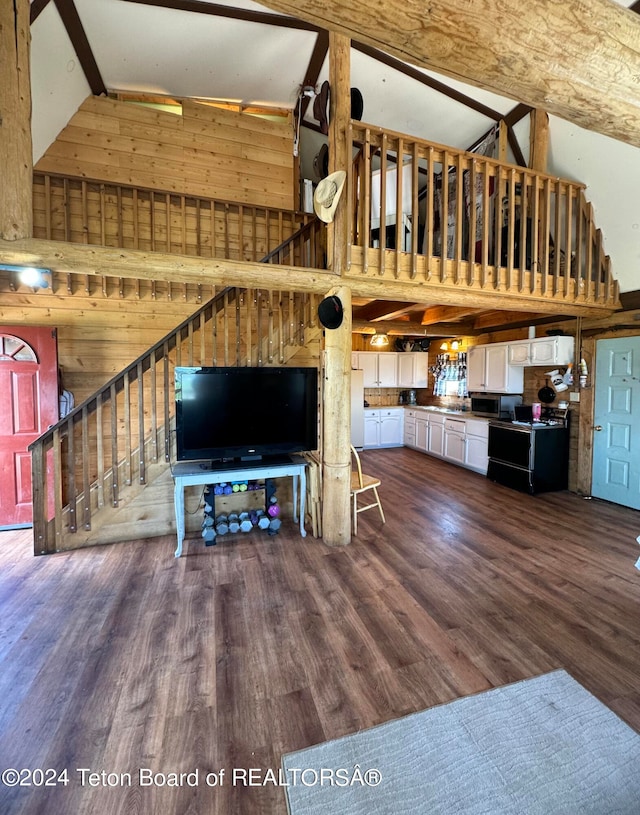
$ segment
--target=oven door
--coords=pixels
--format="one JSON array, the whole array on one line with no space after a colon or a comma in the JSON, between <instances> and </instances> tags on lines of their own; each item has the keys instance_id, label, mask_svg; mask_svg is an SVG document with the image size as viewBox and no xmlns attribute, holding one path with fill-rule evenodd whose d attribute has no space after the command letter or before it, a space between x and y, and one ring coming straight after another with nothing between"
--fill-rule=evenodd
<instances>
[{"instance_id":1,"label":"oven door","mask_svg":"<svg viewBox=\"0 0 640 815\"><path fill-rule=\"evenodd\" d=\"M506 424L489 423L488 455L490 459L506 463L518 467L529 470L531 466L532 432L529 428L521 428Z\"/></svg>"}]
</instances>

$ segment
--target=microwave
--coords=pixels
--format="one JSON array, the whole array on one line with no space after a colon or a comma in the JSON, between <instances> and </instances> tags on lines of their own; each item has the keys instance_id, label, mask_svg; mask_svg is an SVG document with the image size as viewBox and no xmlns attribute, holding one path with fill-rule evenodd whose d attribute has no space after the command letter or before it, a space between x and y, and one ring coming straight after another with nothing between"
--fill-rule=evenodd
<instances>
[{"instance_id":1,"label":"microwave","mask_svg":"<svg viewBox=\"0 0 640 815\"><path fill-rule=\"evenodd\" d=\"M484 417L500 419L513 419L514 415L515 407L522 404L522 396L510 394L470 393L471 407L471 412Z\"/></svg>"}]
</instances>

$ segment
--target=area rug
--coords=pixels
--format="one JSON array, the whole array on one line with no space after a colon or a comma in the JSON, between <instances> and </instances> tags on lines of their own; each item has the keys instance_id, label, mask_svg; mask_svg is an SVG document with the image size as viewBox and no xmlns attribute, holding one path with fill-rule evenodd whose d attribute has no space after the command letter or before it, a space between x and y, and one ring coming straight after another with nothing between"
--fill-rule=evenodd
<instances>
[{"instance_id":1,"label":"area rug","mask_svg":"<svg viewBox=\"0 0 640 815\"><path fill-rule=\"evenodd\" d=\"M640 736L564 671L555 672L457 700L364 731L283 756L282 778L290 815L472 815L638 815L640 811Z\"/></svg>"}]
</instances>

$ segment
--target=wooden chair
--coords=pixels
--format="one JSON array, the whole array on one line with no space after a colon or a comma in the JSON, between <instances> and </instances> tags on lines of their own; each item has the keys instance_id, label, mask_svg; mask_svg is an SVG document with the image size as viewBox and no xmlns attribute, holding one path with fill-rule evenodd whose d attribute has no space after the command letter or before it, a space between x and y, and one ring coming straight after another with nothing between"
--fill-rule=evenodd
<instances>
[{"instance_id":1,"label":"wooden chair","mask_svg":"<svg viewBox=\"0 0 640 815\"><path fill-rule=\"evenodd\" d=\"M351 452L356 464L356 469L351 471L351 494L353 502L353 535L357 534L357 514L371 508L378 507L383 524L385 522L385 518L377 490L381 483L379 479L369 475L363 474L359 456L355 448L351 444ZM358 496L368 490L372 490L375 497L375 501L363 506L358 506Z\"/></svg>"}]
</instances>

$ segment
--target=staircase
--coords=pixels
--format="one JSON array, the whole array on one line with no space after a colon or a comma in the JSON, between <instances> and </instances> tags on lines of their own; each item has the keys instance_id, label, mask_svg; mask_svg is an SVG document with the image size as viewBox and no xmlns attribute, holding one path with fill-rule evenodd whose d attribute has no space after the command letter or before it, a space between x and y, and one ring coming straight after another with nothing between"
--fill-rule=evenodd
<instances>
[{"instance_id":1,"label":"staircase","mask_svg":"<svg viewBox=\"0 0 640 815\"><path fill-rule=\"evenodd\" d=\"M173 371L176 366L285 365L296 356L296 364L318 364L321 329L315 321L319 296L310 293L232 288L225 288L29 446L32 454L34 554L38 555L82 547L167 534L175 529L170 464L174 451L174 420ZM318 239L315 224L306 225L264 258L263 262L287 262L290 253Z\"/></svg>"}]
</instances>

